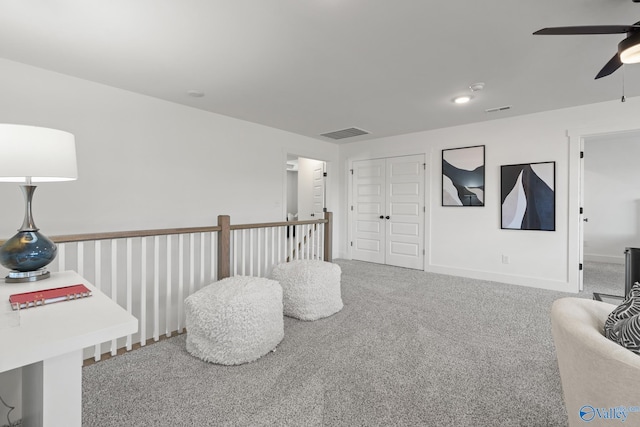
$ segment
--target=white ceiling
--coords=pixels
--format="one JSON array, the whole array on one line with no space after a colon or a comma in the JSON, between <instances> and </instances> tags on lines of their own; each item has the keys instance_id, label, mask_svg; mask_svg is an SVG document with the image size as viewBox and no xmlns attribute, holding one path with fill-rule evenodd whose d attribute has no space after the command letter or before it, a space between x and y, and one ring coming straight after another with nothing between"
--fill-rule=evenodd
<instances>
[{"instance_id":1,"label":"white ceiling","mask_svg":"<svg viewBox=\"0 0 640 427\"><path fill-rule=\"evenodd\" d=\"M352 127L368 130L369 135L347 138L344 142L422 131L621 98L624 73L626 96L640 95L640 65L627 65L609 77L593 80L598 71L615 53L622 35L558 36L532 36L533 31L550 26L607 24L632 24L640 19L640 4L627 0L253 0L0 0L0 57L323 140L320 134ZM483 81L486 87L468 104L461 107L450 102L455 95L469 93L469 85ZM486 114L486 109L511 105L511 110ZM187 90L205 91L206 97L194 98L187 95Z\"/></svg>"}]
</instances>

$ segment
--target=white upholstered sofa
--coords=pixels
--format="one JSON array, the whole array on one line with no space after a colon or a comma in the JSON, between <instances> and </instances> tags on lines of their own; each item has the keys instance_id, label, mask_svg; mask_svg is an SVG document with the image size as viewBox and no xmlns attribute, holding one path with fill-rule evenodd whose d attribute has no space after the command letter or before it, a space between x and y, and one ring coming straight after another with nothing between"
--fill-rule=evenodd
<instances>
[{"instance_id":1,"label":"white upholstered sofa","mask_svg":"<svg viewBox=\"0 0 640 427\"><path fill-rule=\"evenodd\" d=\"M567 409L570 426L582 426L619 425L615 420L606 417L627 417L626 421L621 425L640 425L640 407L640 356L607 339L603 334L603 326L608 315L616 306L602 302L587 299L568 297L555 301L551 310L552 333L556 350L565 404Z\"/></svg>"}]
</instances>

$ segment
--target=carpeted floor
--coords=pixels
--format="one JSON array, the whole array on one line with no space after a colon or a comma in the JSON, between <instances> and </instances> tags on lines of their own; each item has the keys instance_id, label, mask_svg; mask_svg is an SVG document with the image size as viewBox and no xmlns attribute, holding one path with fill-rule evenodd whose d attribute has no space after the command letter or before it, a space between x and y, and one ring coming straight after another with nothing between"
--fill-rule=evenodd
<instances>
[{"instance_id":1,"label":"carpeted floor","mask_svg":"<svg viewBox=\"0 0 640 427\"><path fill-rule=\"evenodd\" d=\"M337 260L342 269L343 310L330 318L308 323L285 317L285 338L275 351L252 363L231 368L202 362L186 353L184 334L83 369L83 426L475 426L563 426L567 425L549 322L549 309L554 300L568 294L423 272L354 261ZM618 294L624 289L624 266L609 265L592 267L586 264L585 291L578 296L590 298L593 291Z\"/></svg>"}]
</instances>

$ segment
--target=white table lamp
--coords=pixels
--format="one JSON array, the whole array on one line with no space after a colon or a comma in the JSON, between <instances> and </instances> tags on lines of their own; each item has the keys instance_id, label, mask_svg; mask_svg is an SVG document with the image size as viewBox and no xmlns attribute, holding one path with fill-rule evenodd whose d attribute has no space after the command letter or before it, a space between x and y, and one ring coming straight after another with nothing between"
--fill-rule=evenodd
<instances>
[{"instance_id":1,"label":"white table lamp","mask_svg":"<svg viewBox=\"0 0 640 427\"><path fill-rule=\"evenodd\" d=\"M75 139L72 134L58 130L31 126L8 124L0 124L0 182L19 182L25 198L25 214L23 223L17 234L5 242L0 248L0 264L11 270L5 282L22 282L39 280L49 277L49 272L43 268L55 258L57 251L55 244L40 232L34 223L31 209L33 193L37 187L31 183L40 182L65 181L77 179Z\"/></svg>"}]
</instances>

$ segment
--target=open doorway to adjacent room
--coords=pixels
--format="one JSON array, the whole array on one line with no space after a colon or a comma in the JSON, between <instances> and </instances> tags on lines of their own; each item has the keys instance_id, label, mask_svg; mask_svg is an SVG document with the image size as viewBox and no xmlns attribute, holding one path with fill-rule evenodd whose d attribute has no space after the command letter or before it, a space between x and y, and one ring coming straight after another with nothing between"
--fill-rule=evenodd
<instances>
[{"instance_id":1,"label":"open doorway to adjacent room","mask_svg":"<svg viewBox=\"0 0 640 427\"><path fill-rule=\"evenodd\" d=\"M585 286L590 281L597 282L598 291L623 296L625 284L625 248L640 248L640 169L637 165L637 160L640 156L640 131L632 131L591 136L584 139L583 177L582 188L584 213L583 224L583 257Z\"/></svg>"},{"instance_id":2,"label":"open doorway to adjacent room","mask_svg":"<svg viewBox=\"0 0 640 427\"><path fill-rule=\"evenodd\" d=\"M322 218L326 207L326 174L327 166L325 161L298 156L290 154L287 157L287 177L286 181L287 209L286 216L288 221L297 220L309 220Z\"/></svg>"}]
</instances>

